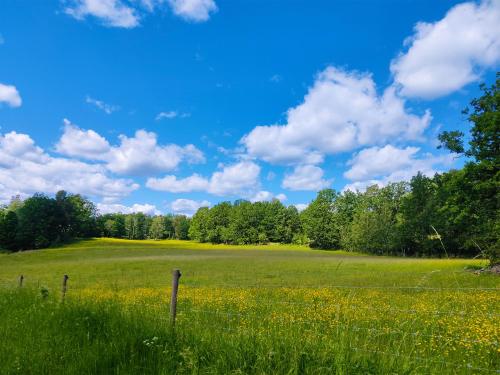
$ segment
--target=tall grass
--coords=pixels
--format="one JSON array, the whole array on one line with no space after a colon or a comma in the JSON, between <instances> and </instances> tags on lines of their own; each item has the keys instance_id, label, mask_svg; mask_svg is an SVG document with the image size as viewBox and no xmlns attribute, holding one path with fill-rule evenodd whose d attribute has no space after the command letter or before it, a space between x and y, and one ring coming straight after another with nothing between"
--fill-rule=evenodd
<instances>
[{"instance_id":1,"label":"tall grass","mask_svg":"<svg viewBox=\"0 0 500 375\"><path fill-rule=\"evenodd\" d=\"M250 374L339 374L438 373L460 374L493 372L499 364L494 342L450 334L425 314L407 317L399 310L400 319L393 305L383 313L370 310L372 303L365 309L355 307L367 295L355 297L345 292L336 293L324 291L320 294L304 290L256 291L240 290L184 290L185 298L180 300L178 321L174 332L169 323L167 299L161 291L143 290L121 293L101 291L84 291L80 296L69 295L63 304L52 294L45 298L35 289L1 291L0 308L0 335L3 341L0 347L0 374L149 374L196 373L219 374L239 373ZM340 308L332 303L333 298L346 305Z\"/></svg>"},{"instance_id":2,"label":"tall grass","mask_svg":"<svg viewBox=\"0 0 500 375\"><path fill-rule=\"evenodd\" d=\"M58 249L0 256L0 325L0 374L361 374L447 374L494 373L500 368L500 327L497 322L500 316L499 280L491 275L477 275L465 270L464 266L480 266L480 261L460 260L425 260L356 256L337 253L276 247L257 251L247 248L200 248L195 245L173 242L139 244L132 241L107 241L93 240ZM183 272L179 292L177 324L174 332L169 322L170 269L180 267ZM70 274L68 293L63 304L59 296L63 273ZM21 273L26 276L24 288L17 288L17 276ZM48 297L44 298L40 289L48 290Z\"/></svg>"}]
</instances>

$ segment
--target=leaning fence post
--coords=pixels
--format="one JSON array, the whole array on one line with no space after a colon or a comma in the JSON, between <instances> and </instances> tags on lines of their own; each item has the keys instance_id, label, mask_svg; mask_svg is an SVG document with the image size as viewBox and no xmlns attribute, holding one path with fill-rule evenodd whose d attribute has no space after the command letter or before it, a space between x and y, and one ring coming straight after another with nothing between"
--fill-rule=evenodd
<instances>
[{"instance_id":1,"label":"leaning fence post","mask_svg":"<svg viewBox=\"0 0 500 375\"><path fill-rule=\"evenodd\" d=\"M65 274L63 277L62 290L62 302L64 302L65 297L67 289L67 281L69 278L69 276Z\"/></svg>"},{"instance_id":2,"label":"leaning fence post","mask_svg":"<svg viewBox=\"0 0 500 375\"><path fill-rule=\"evenodd\" d=\"M175 326L176 313L177 307L177 298L179 282L179 278L181 277L181 273L179 269L174 269L172 272L172 290L170 308L170 321L172 326Z\"/></svg>"},{"instance_id":3,"label":"leaning fence post","mask_svg":"<svg viewBox=\"0 0 500 375\"><path fill-rule=\"evenodd\" d=\"M23 285L24 276L22 275L20 275L19 278L19 287L22 287Z\"/></svg>"}]
</instances>

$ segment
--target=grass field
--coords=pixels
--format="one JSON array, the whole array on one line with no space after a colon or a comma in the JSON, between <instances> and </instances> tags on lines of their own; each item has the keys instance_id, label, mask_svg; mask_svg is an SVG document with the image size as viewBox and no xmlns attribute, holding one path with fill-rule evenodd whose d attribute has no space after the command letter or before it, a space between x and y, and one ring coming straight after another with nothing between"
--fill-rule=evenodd
<instances>
[{"instance_id":1,"label":"grass field","mask_svg":"<svg viewBox=\"0 0 500 375\"><path fill-rule=\"evenodd\" d=\"M61 248L0 255L0 374L137 373L278 374L439 374L500 373L500 279L496 276L471 272L485 264L480 260L450 259L420 259L366 256L338 251L320 251L298 246L231 246L200 244L184 241L136 241L98 239L79 242ZM168 315L172 268L181 268L177 324L172 330ZM60 302L60 286L63 274L70 275L65 303ZM16 287L19 274L25 275L23 288ZM49 292L43 299L41 290Z\"/></svg>"}]
</instances>

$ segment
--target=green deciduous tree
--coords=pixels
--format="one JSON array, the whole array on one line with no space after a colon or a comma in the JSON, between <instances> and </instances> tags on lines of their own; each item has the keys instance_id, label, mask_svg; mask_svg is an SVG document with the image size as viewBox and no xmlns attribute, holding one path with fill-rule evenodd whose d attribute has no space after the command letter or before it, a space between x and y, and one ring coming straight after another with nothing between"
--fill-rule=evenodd
<instances>
[{"instance_id":1,"label":"green deciduous tree","mask_svg":"<svg viewBox=\"0 0 500 375\"><path fill-rule=\"evenodd\" d=\"M462 235L463 243L458 245L464 249L471 249L473 245L484 250L487 254L492 264L500 263L499 231L500 221L499 213L500 209L500 130L500 73L497 73L496 82L490 87L481 84L482 96L472 100L469 107L464 111L471 125L469 147L461 150L453 145L463 143L461 134L455 131L453 140L446 134L440 135L444 140L443 145L452 151L461 152L470 159L460 173L454 175L450 182L461 179L452 185L456 187L452 192L452 201L455 207L450 207L450 203L446 204L448 211L453 210L460 214L456 224L463 230Z\"/></svg>"},{"instance_id":2,"label":"green deciduous tree","mask_svg":"<svg viewBox=\"0 0 500 375\"><path fill-rule=\"evenodd\" d=\"M10 210L5 210L2 212L0 212L0 248L6 249L12 251L17 249L18 245L16 241L17 232L18 228L18 222L17 215L14 211Z\"/></svg>"},{"instance_id":3,"label":"green deciduous tree","mask_svg":"<svg viewBox=\"0 0 500 375\"><path fill-rule=\"evenodd\" d=\"M335 202L338 197L338 193L331 189L326 189L319 192L317 196L301 214L302 223L306 234L310 241L311 247L327 249L340 248L340 229L337 222L334 208Z\"/></svg>"}]
</instances>

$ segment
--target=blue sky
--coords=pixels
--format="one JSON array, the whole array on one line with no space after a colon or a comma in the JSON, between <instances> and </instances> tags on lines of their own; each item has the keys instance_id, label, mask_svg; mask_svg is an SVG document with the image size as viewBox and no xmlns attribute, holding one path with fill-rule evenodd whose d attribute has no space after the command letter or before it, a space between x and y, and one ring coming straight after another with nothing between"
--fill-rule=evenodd
<instances>
[{"instance_id":1,"label":"blue sky","mask_svg":"<svg viewBox=\"0 0 500 375\"><path fill-rule=\"evenodd\" d=\"M0 7L0 201L5 203L14 195L28 196L36 191L51 194L60 189L83 194L95 201L103 212L119 211L174 212L191 214L199 206L240 198L255 200L281 199L285 204L307 204L320 188L361 189L372 183L384 184L407 179L420 170L429 175L461 166L464 161L436 149L436 135L443 129L469 129L460 110L478 93L479 82L492 82L500 61L500 4L498 0L462 3L451 1L297 1L147 0L101 0L29 1L3 0Z\"/></svg>"}]
</instances>

